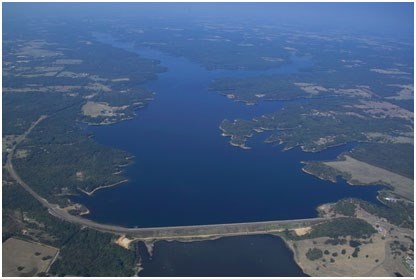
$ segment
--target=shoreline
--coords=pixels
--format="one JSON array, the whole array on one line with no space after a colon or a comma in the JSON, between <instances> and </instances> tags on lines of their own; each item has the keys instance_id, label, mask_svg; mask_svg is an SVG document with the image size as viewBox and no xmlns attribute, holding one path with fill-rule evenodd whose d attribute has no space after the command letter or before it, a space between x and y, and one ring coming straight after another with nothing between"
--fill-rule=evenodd
<instances>
[{"instance_id":1,"label":"shoreline","mask_svg":"<svg viewBox=\"0 0 416 279\"><path fill-rule=\"evenodd\" d=\"M217 235L207 235L200 238L194 239L190 238L190 239L183 238L179 239L157 239L153 241L152 240L148 241L148 240L134 238L131 243L135 243L141 241L144 243L150 258L152 258L155 250L155 244L160 241L171 242L185 243L189 243L207 241L213 241L224 238L231 238L241 236L247 237L252 236L269 236L277 238L283 242L285 247L287 248L293 261L303 273L307 276L311 276L312 275L307 273L299 260L297 252L293 241L287 240L279 234L285 230L283 228L274 230L265 232L256 232L244 234L239 234ZM141 255L140 253L139 262L139 270L138 275L144 268L142 265L141 259Z\"/></svg>"},{"instance_id":2,"label":"shoreline","mask_svg":"<svg viewBox=\"0 0 416 279\"><path fill-rule=\"evenodd\" d=\"M379 198L378 197L381 191L386 191L400 196L399 194L395 193L392 189L393 186L389 184L382 181L381 180L378 184L370 183L358 183L349 179L347 179L341 175L338 175L336 178L340 177L347 184L350 186L354 187L358 186L359 187L365 187L370 186L370 187L374 186L378 187L382 186L382 189L378 190L378 194L376 198L379 200ZM337 183L337 179L333 180L334 179L328 179L311 172L305 169L305 166L300 169L305 173L311 175L315 177L324 181L328 181L333 183L335 184ZM308 162L302 161L301 162L302 164L306 164Z\"/></svg>"},{"instance_id":3,"label":"shoreline","mask_svg":"<svg viewBox=\"0 0 416 279\"><path fill-rule=\"evenodd\" d=\"M120 122L132 120L134 119L136 115L135 116L124 118L117 120L116 120L109 122L92 122L84 120L77 120L81 123L85 124L89 126L99 126L112 125L120 123Z\"/></svg>"},{"instance_id":4,"label":"shoreline","mask_svg":"<svg viewBox=\"0 0 416 279\"><path fill-rule=\"evenodd\" d=\"M245 145L245 141L243 144L238 144L233 142L233 135L227 134L227 131L223 128L222 128L220 124L219 128L222 132L221 136L226 137L230 137L229 144L233 146L238 147L242 149L247 150L251 149L251 147ZM248 136L249 137L253 136L252 135Z\"/></svg>"},{"instance_id":5,"label":"shoreline","mask_svg":"<svg viewBox=\"0 0 416 279\"><path fill-rule=\"evenodd\" d=\"M91 196L97 191L106 188L114 187L120 184L128 183L129 179L124 179L124 180L117 182L113 184L101 186L98 187L89 192L85 190L78 188L78 190L89 196ZM87 214L86 212L85 214Z\"/></svg>"},{"instance_id":6,"label":"shoreline","mask_svg":"<svg viewBox=\"0 0 416 279\"><path fill-rule=\"evenodd\" d=\"M327 179L320 176L309 171L304 168L306 167L302 167L301 170L305 173L311 175L320 179L324 181L329 181L333 183L337 183L337 181L335 180ZM305 162L300 162L303 163ZM352 186L354 185L352 185L350 184ZM347 183L349 184L348 182Z\"/></svg>"},{"instance_id":7,"label":"shoreline","mask_svg":"<svg viewBox=\"0 0 416 279\"><path fill-rule=\"evenodd\" d=\"M90 214L90 211L87 207L86 210L80 213L79 215L81 216Z\"/></svg>"},{"instance_id":8,"label":"shoreline","mask_svg":"<svg viewBox=\"0 0 416 279\"><path fill-rule=\"evenodd\" d=\"M233 146L238 147L242 149L247 150L251 149L251 147L249 147L244 144L238 144L234 143L231 141L228 143Z\"/></svg>"},{"instance_id":9,"label":"shoreline","mask_svg":"<svg viewBox=\"0 0 416 279\"><path fill-rule=\"evenodd\" d=\"M293 241L287 240L285 238L281 236L276 236L278 237L282 238L281 239L285 244L287 248L291 251L293 260L298 266L302 271L304 273L307 275L312 276L306 272L304 267L302 265L301 261L299 260L298 253L299 253L296 249Z\"/></svg>"}]
</instances>

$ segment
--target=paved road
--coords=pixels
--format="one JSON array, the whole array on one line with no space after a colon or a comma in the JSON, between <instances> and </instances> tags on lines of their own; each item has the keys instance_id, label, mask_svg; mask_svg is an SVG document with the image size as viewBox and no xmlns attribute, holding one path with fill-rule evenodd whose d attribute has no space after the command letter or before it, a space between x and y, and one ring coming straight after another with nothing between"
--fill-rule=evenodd
<instances>
[{"instance_id":1,"label":"paved road","mask_svg":"<svg viewBox=\"0 0 416 279\"><path fill-rule=\"evenodd\" d=\"M27 131L16 139L16 143L12 148L7 157L6 168L12 177L28 192L45 207L48 208L49 213L54 216L63 220L76 224L105 232L108 232L121 235L127 235L142 239L176 239L185 238L241 235L276 232L283 229L287 226L306 226L326 220L325 218L318 218L291 220L270 221L262 222L239 223L208 225L185 226L169 227L143 228L130 228L113 225L98 223L82 217L69 214L66 210L62 209L58 205L49 203L46 199L37 194L30 186L21 179L14 169L12 160L18 145L23 142L33 129L37 125L42 121L48 117L43 114L37 121L33 123Z\"/></svg>"}]
</instances>

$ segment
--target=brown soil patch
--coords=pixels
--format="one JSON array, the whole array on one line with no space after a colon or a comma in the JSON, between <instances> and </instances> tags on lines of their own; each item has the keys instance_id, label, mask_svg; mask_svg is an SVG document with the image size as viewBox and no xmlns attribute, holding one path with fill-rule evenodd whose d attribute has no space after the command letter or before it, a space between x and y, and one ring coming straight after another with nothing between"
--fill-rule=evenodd
<instances>
[{"instance_id":1,"label":"brown soil patch","mask_svg":"<svg viewBox=\"0 0 416 279\"><path fill-rule=\"evenodd\" d=\"M295 235L301 236L305 235L310 232L311 228L312 227L301 227L303 228L298 228L294 229L294 232L297 234Z\"/></svg>"},{"instance_id":2,"label":"brown soil patch","mask_svg":"<svg viewBox=\"0 0 416 279\"><path fill-rule=\"evenodd\" d=\"M120 236L117 240L116 238L115 243L116 244L126 249L129 249L131 244L134 240L135 239L130 239L123 235L124 236Z\"/></svg>"}]
</instances>

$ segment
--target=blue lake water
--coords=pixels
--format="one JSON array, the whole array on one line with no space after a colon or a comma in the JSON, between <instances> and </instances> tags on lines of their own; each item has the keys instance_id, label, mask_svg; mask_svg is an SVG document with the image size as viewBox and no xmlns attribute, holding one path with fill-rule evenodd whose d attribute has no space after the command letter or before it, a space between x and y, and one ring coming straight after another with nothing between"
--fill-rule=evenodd
<instances>
[{"instance_id":1,"label":"blue lake water","mask_svg":"<svg viewBox=\"0 0 416 279\"><path fill-rule=\"evenodd\" d=\"M250 118L282 108L289 102L263 102L258 105L250 106L231 101L217 93L207 90L211 79L230 76L239 77L270 73L291 74L309 66L311 62L306 58L293 57L293 63L269 71L221 70L209 71L184 58L171 56L151 49L134 49L131 44L116 42L102 36L100 40L137 53L144 57L160 60L169 70L159 75L158 79L150 82L145 85L156 92L155 99L145 108L137 111L137 118L108 126L88 127L99 143L122 149L135 155L135 163L127 168L125 174L131 180L123 185L98 191L92 196L81 195L73 199L84 204L92 211L85 217L101 222L127 226L148 227L258 221L316 217L315 208L322 203L331 202L347 197L355 197L376 202L376 194L380 187L351 187L342 180L335 184L320 180L301 171L301 160L335 159L338 154L352 148L352 144L330 148L320 153L306 153L297 148L283 152L280 147L263 143L266 135L260 134L252 138L247 144L253 148L246 151L228 144L229 138L222 137L219 125L223 119ZM307 100L298 100L299 105Z\"/></svg>"}]
</instances>

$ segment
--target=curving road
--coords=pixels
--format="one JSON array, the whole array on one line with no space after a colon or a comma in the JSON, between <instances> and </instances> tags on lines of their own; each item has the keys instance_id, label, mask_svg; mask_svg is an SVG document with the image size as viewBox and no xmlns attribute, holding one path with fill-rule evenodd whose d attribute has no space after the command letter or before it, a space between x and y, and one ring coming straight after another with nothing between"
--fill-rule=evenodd
<instances>
[{"instance_id":1,"label":"curving road","mask_svg":"<svg viewBox=\"0 0 416 279\"><path fill-rule=\"evenodd\" d=\"M46 207L51 215L66 221L83 226L101 231L122 235L126 235L141 239L172 239L195 238L205 238L222 236L241 235L249 234L270 233L280 231L288 227L306 226L328 220L324 218L319 218L288 220L226 224L204 225L169 227L143 228L129 228L120 226L98 223L88 219L78 216L71 215L65 210L54 204L49 203L46 199L37 194L30 186L21 179L14 169L12 160L18 145L23 142L33 129L42 121L49 116L43 114L38 120L33 123L27 131L16 139L16 143L7 155L6 168L12 177L28 192L45 207Z\"/></svg>"}]
</instances>

